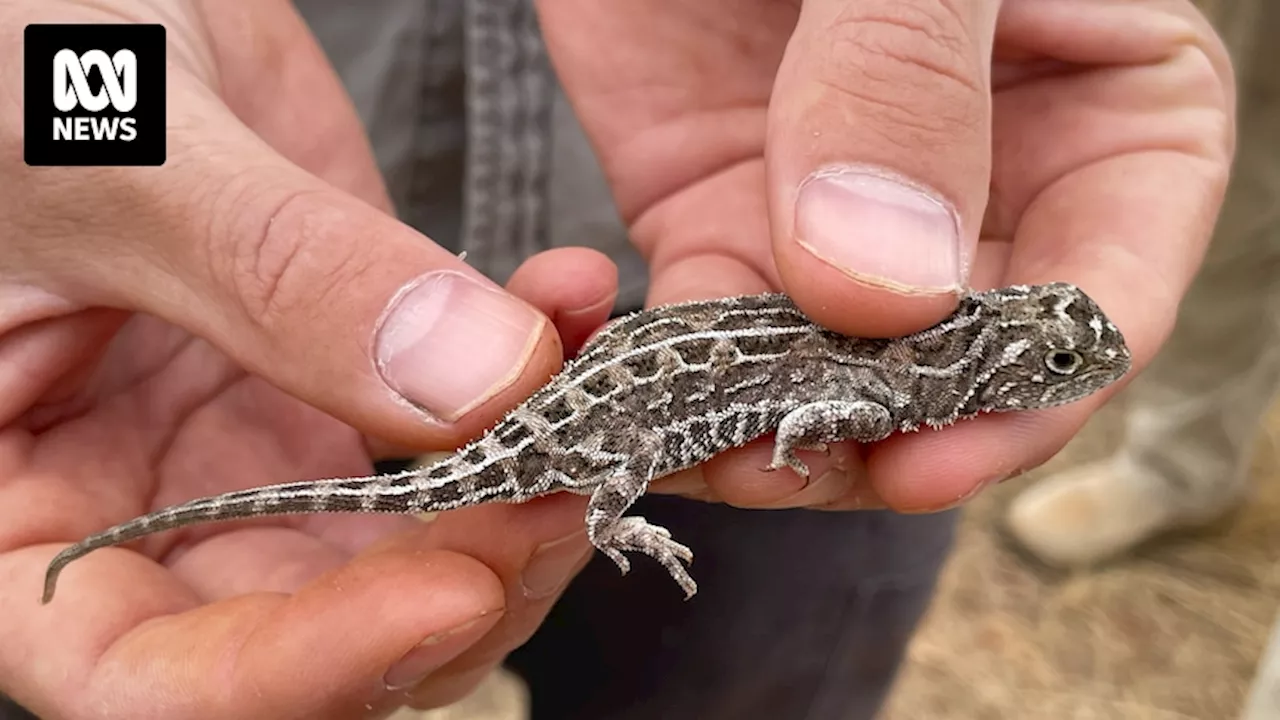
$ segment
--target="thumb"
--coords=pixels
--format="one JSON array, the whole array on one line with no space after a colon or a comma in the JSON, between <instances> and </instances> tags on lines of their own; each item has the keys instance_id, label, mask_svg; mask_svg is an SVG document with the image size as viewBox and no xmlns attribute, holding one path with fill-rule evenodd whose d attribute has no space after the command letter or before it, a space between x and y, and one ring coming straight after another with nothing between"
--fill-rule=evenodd
<instances>
[{"instance_id":1,"label":"thumb","mask_svg":"<svg viewBox=\"0 0 1280 720\"><path fill-rule=\"evenodd\" d=\"M775 260L785 289L820 323L847 334L900 335L934 323L955 307L955 294L966 285L986 203L990 174L990 118L989 65L998 2L991 0L806 0L779 71L771 102L766 150Z\"/></svg>"},{"instance_id":2,"label":"thumb","mask_svg":"<svg viewBox=\"0 0 1280 720\"><path fill-rule=\"evenodd\" d=\"M545 315L498 287L450 253L385 213L325 183L277 155L214 100L203 105L187 97L177 106L194 109L170 126L170 160L161 168L112 168L94 186L112 194L86 225L92 262L60 264L54 269L84 304L122 307L157 315L216 345L242 366L302 400L392 443L421 447L453 445L481 431L497 413L529 394L559 366L562 356L558 338Z\"/></svg>"}]
</instances>

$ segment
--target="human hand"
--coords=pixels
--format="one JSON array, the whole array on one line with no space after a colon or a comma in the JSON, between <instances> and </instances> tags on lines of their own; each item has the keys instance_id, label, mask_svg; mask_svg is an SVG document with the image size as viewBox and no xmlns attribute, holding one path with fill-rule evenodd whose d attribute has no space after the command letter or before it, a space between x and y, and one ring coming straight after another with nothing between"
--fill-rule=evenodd
<instances>
[{"instance_id":1,"label":"human hand","mask_svg":"<svg viewBox=\"0 0 1280 720\"><path fill-rule=\"evenodd\" d=\"M612 266L599 254L569 249L532 258L510 281L508 294L394 219L357 119L332 72L289 3L102 0L0 3L0 145L8 149L0 172L0 483L0 689L45 718L375 717L400 705L435 706L459 697L533 631L563 587L593 552L582 530L584 498L451 512L426 525L413 519L333 515L284 518L166 533L137 544L140 550L105 549L69 568L51 605L38 602L45 565L61 547L92 532L172 502L272 482L369 472L369 451L359 431L415 451L453 447L482 429L556 370L566 350L607 317L616 287ZM165 22L169 41L169 160L162 168L30 168L19 162L22 31L27 22Z\"/></svg>"},{"instance_id":2,"label":"human hand","mask_svg":"<svg viewBox=\"0 0 1280 720\"><path fill-rule=\"evenodd\" d=\"M961 288L1053 281L1074 282L1096 299L1126 335L1137 371L1149 361L1172 327L1180 300L1203 256L1222 197L1234 148L1234 88L1227 53L1206 20L1185 0L1115 3L1104 0L714 0L692 3L664 0L608 4L585 0L539 0L540 18L554 63L600 157L632 236L651 264L651 303L782 289L819 323L852 335L888 336L924 329L952 311ZM767 441L722 456L660 488L751 507L891 508L909 513L946 508L1053 456L1119 385L1088 399L1052 410L986 416L934 432L894 436L868 447L834 446L830 456L806 458L817 480L807 485L791 472L763 473L771 452Z\"/></svg>"}]
</instances>

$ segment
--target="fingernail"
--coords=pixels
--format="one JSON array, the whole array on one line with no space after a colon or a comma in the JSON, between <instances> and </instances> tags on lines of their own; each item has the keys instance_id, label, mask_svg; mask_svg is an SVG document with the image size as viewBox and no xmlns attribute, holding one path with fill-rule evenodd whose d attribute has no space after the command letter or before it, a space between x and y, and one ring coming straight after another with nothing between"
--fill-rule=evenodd
<instances>
[{"instance_id":1,"label":"fingernail","mask_svg":"<svg viewBox=\"0 0 1280 720\"><path fill-rule=\"evenodd\" d=\"M948 511L964 505L988 488L1000 483L1009 478L1010 474L1001 474L991 478L981 481L968 490L952 500L933 506L919 509L903 510L903 514L927 514Z\"/></svg>"},{"instance_id":2,"label":"fingernail","mask_svg":"<svg viewBox=\"0 0 1280 720\"><path fill-rule=\"evenodd\" d=\"M453 422L510 385L520 374L537 345L545 319L518 300L455 270L426 274L402 290L392 302L377 333L376 362L385 381L400 395L442 421Z\"/></svg>"},{"instance_id":3,"label":"fingernail","mask_svg":"<svg viewBox=\"0 0 1280 720\"><path fill-rule=\"evenodd\" d=\"M887 505L879 495L863 477L857 481L849 492L844 496L824 504L810 506L815 509L829 511L860 511L883 510L888 509Z\"/></svg>"},{"instance_id":4,"label":"fingernail","mask_svg":"<svg viewBox=\"0 0 1280 720\"><path fill-rule=\"evenodd\" d=\"M852 488L854 481L853 473L841 468L831 468L795 493L772 504L768 507L791 508L826 505L846 496Z\"/></svg>"},{"instance_id":5,"label":"fingernail","mask_svg":"<svg viewBox=\"0 0 1280 720\"><path fill-rule=\"evenodd\" d=\"M482 623L490 623L497 610L484 613L473 619L444 631L429 636L408 652L383 675L383 683L388 690L395 691L415 687L424 681L444 663L449 661L456 653L453 649L440 647L444 642L470 632L475 632Z\"/></svg>"},{"instance_id":6,"label":"fingernail","mask_svg":"<svg viewBox=\"0 0 1280 720\"><path fill-rule=\"evenodd\" d=\"M568 310L563 311L562 315L567 318L575 318L595 315L607 308L613 308L617 301L617 292L613 292L588 306L576 309Z\"/></svg>"},{"instance_id":7,"label":"fingernail","mask_svg":"<svg viewBox=\"0 0 1280 720\"><path fill-rule=\"evenodd\" d=\"M532 600L544 598L554 594L564 587L594 548L583 532L579 531L563 538L543 544L536 549L522 576L522 586L525 597Z\"/></svg>"},{"instance_id":8,"label":"fingernail","mask_svg":"<svg viewBox=\"0 0 1280 720\"><path fill-rule=\"evenodd\" d=\"M686 495L704 492L708 488L700 465L695 467L672 474L657 480L651 484L649 491L655 494L674 495Z\"/></svg>"},{"instance_id":9,"label":"fingernail","mask_svg":"<svg viewBox=\"0 0 1280 720\"><path fill-rule=\"evenodd\" d=\"M495 666L489 662L467 670L450 672L448 677L423 684L411 694L409 704L412 708L445 708L437 711L428 710L424 713L417 711L403 720L424 720L429 717L435 720L452 717L462 720L466 718L486 718L499 717L510 716L499 711L476 710L460 715L449 707L459 704L468 705L463 699L476 693L479 687L495 670ZM507 703L497 702L499 708ZM516 713L515 717L522 717L521 713Z\"/></svg>"},{"instance_id":10,"label":"fingernail","mask_svg":"<svg viewBox=\"0 0 1280 720\"><path fill-rule=\"evenodd\" d=\"M967 271L956 213L947 202L922 188L885 172L856 166L821 170L802 183L796 205L795 231L798 243L813 255L856 279L905 292L955 292L963 286Z\"/></svg>"}]
</instances>

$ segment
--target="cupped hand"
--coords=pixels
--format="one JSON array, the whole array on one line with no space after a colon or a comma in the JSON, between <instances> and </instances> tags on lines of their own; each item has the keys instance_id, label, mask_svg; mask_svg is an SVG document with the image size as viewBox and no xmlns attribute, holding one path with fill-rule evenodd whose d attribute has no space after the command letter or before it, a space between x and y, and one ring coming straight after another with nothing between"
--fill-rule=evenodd
<instances>
[{"instance_id":1,"label":"cupped hand","mask_svg":"<svg viewBox=\"0 0 1280 720\"><path fill-rule=\"evenodd\" d=\"M176 501L267 483L371 472L368 437L417 451L451 448L476 433L547 378L581 339L605 319L616 291L615 269L598 253L566 249L530 259L502 290L394 218L358 122L332 71L288 2L54 1L0 3L0 147L6 147L0 203L0 638L0 689L45 718L344 718L383 715L400 705L435 706L458 698L533 631L559 592L593 552L582 530L583 498L451 512L426 525L412 518L329 515L197 527L94 553L67 570L50 605L39 604L43 568L60 548L92 532ZM161 168L29 168L19 160L22 28L29 22L164 22L169 30L169 158Z\"/></svg>"},{"instance_id":2,"label":"cupped hand","mask_svg":"<svg viewBox=\"0 0 1280 720\"><path fill-rule=\"evenodd\" d=\"M952 311L962 288L1054 281L1074 282L1095 298L1125 334L1139 370L1163 343L1209 239L1234 153L1234 87L1227 53L1207 21L1185 0L1116 3L1103 0L729 0L599 3L592 0L539 0L540 17L553 61L599 155L636 243L651 263L651 303L775 290L787 291L816 321L846 334L888 336L924 329ZM891 508L926 512L952 506L987 486L1047 461L1116 389L1052 410L986 416L939 431L891 437L870 447L836 446L829 457L806 454L815 480L808 484L790 472L762 473L771 453L767 441L724 455L660 488L753 507Z\"/></svg>"}]
</instances>

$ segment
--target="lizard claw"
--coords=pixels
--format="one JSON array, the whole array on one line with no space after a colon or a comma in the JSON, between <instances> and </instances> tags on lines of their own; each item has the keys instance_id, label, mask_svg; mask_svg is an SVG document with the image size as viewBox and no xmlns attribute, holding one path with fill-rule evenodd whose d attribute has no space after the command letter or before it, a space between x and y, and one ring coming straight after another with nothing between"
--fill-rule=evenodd
<instances>
[{"instance_id":1,"label":"lizard claw","mask_svg":"<svg viewBox=\"0 0 1280 720\"><path fill-rule=\"evenodd\" d=\"M770 465L765 468L765 472L772 472L783 468L788 467L800 477L808 481L810 475L810 471L806 464L802 461L792 452L780 448L775 451L774 457Z\"/></svg>"},{"instance_id":2,"label":"lizard claw","mask_svg":"<svg viewBox=\"0 0 1280 720\"><path fill-rule=\"evenodd\" d=\"M640 552L658 561L685 592L687 599L696 593L696 585L682 563L692 564L693 554L690 548L672 539L670 533L666 528L650 524L641 517L631 516L622 518L617 523L600 549L617 564L624 575L630 570L630 562L623 556L622 551Z\"/></svg>"}]
</instances>

